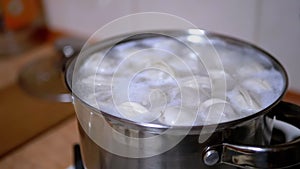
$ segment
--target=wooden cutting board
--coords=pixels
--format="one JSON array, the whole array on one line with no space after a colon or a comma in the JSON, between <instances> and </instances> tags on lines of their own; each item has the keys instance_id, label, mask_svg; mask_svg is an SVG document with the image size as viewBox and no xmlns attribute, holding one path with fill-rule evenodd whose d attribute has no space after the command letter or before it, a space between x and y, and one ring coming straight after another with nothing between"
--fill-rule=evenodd
<instances>
[{"instance_id":1,"label":"wooden cutting board","mask_svg":"<svg viewBox=\"0 0 300 169\"><path fill-rule=\"evenodd\" d=\"M0 90L0 137L1 135L0 144L0 156L6 153L27 141L58 123L63 120L75 114L71 103L61 103L52 101L44 100L30 96L21 89L18 84L12 84L3 89Z\"/></svg>"}]
</instances>

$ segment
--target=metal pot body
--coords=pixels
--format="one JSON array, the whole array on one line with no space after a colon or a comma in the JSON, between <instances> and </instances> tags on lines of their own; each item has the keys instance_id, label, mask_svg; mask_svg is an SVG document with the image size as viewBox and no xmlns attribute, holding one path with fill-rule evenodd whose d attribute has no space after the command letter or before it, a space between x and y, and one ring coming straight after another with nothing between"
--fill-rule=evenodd
<instances>
[{"instance_id":1,"label":"metal pot body","mask_svg":"<svg viewBox=\"0 0 300 169\"><path fill-rule=\"evenodd\" d=\"M219 128L212 133L207 133L210 137L204 142L199 144L199 134L195 133L202 130L196 129L199 131L191 131L191 134L186 135L179 143L169 150L161 154L145 158L130 158L117 155L102 147L110 147L126 146L131 144L127 142L126 138L114 137L115 132L122 134L129 137L151 137L157 135L157 133L141 128L134 128L123 122L113 118L103 116L79 100L75 98L75 108L77 113L79 130L84 163L87 169L155 169L180 169L187 168L192 169L209 168L224 169L237 168L232 166L224 164L220 164L210 168L203 160L206 148L212 145L220 145L225 142L240 145L240 144L257 145L263 146L269 144L271 136L268 120L266 120L265 116L259 116L247 121L241 121L240 123L220 129ZM108 130L103 124L107 123L113 130L108 131ZM166 139L162 139L159 141L167 143L170 140ZM149 146L148 149L144 149L143 151L151 151L152 146ZM221 160L219 159L207 159L210 160ZM220 156L216 158L221 158Z\"/></svg>"}]
</instances>

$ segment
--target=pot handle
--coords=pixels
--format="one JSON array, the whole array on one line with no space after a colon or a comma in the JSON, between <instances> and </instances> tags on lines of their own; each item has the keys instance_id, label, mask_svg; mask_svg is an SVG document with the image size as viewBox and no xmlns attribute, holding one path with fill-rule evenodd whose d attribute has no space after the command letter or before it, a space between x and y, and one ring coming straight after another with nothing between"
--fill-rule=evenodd
<instances>
[{"instance_id":1,"label":"pot handle","mask_svg":"<svg viewBox=\"0 0 300 169\"><path fill-rule=\"evenodd\" d=\"M285 134L285 139L288 142L273 145L263 146L233 145L235 144L224 143L220 145L211 146L207 148L204 152L203 157L203 161L206 165L211 166L216 164L221 163L244 168L282 168L291 166L296 165L300 163L300 107L294 104L289 103L285 102L281 102L271 110L266 116L275 117L274 128L280 131Z\"/></svg>"},{"instance_id":2,"label":"pot handle","mask_svg":"<svg viewBox=\"0 0 300 169\"><path fill-rule=\"evenodd\" d=\"M54 46L56 50L61 56L62 71L64 72L69 61L79 54L81 50L85 43L85 40L74 37L62 37L55 41Z\"/></svg>"},{"instance_id":3,"label":"pot handle","mask_svg":"<svg viewBox=\"0 0 300 169\"><path fill-rule=\"evenodd\" d=\"M56 51L60 56L59 67L61 68L61 72L64 74L65 71L67 66L69 63L69 61L79 54L85 42L83 39L81 39L74 37L63 37L61 38L60 38L54 42L54 47ZM61 102L66 102L68 103L73 101L72 97L70 93L56 93L58 94L47 95L43 96L43 98L54 101Z\"/></svg>"}]
</instances>

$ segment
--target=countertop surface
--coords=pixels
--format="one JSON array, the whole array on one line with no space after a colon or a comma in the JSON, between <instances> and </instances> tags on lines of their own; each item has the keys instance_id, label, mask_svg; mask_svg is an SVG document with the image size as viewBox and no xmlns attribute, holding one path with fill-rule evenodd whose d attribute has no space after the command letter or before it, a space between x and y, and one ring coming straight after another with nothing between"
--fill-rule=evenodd
<instances>
[{"instance_id":1,"label":"countertop surface","mask_svg":"<svg viewBox=\"0 0 300 169\"><path fill-rule=\"evenodd\" d=\"M65 169L69 166L73 164L73 146L75 143L79 143L79 138L77 130L77 124L75 116L73 116L49 130L38 136L33 139L1 159L0 160L0 168L3 169Z\"/></svg>"},{"instance_id":2,"label":"countertop surface","mask_svg":"<svg viewBox=\"0 0 300 169\"><path fill-rule=\"evenodd\" d=\"M55 51L53 47L53 40L56 35L52 34L49 40L29 50L14 56L0 56L0 139L0 158L9 154L13 151L18 149L31 140L59 123L75 114L71 103L62 103L46 100L33 96L22 89L18 79L20 72L22 72L24 67L29 64L40 59L52 57L55 55ZM8 167L0 167L1 169L5 169Z\"/></svg>"}]
</instances>

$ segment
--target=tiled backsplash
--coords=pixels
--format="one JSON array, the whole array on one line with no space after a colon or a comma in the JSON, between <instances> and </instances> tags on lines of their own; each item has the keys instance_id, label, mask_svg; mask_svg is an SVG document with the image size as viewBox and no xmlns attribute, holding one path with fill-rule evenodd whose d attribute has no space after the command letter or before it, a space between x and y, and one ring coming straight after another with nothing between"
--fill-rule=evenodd
<instances>
[{"instance_id":1,"label":"tiled backsplash","mask_svg":"<svg viewBox=\"0 0 300 169\"><path fill-rule=\"evenodd\" d=\"M144 0L126 0L122 1L110 0L62 0L58 1L44 0L45 9L49 26L53 29L65 31L82 36L89 36L104 25L122 16L139 12L162 12L169 13L184 18L197 26L197 27L229 35L254 43L268 51L276 57L284 66L287 70L290 78L290 89L300 92L300 65L299 67L300 59L299 55L300 51L300 0L279 1L267 0L228 0L224 1L212 0L191 0L187 1L177 0L154 0L150 1ZM133 26L138 27L138 25Z\"/></svg>"}]
</instances>

